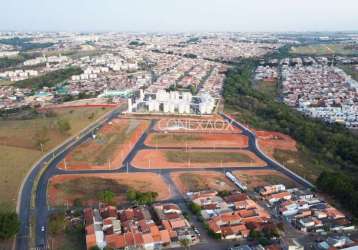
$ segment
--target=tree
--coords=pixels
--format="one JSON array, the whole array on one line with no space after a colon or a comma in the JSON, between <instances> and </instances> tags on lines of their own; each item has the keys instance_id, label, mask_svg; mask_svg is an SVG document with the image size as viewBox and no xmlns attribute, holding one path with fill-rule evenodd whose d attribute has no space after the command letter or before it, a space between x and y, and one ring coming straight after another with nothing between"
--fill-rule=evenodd
<instances>
[{"instance_id":1,"label":"tree","mask_svg":"<svg viewBox=\"0 0 358 250\"><path fill-rule=\"evenodd\" d=\"M44 151L44 147L50 140L48 134L48 128L44 126L42 129L36 131L35 135L34 136L35 143L38 148L43 152Z\"/></svg>"},{"instance_id":2,"label":"tree","mask_svg":"<svg viewBox=\"0 0 358 250\"><path fill-rule=\"evenodd\" d=\"M189 207L190 210L196 215L200 215L201 209L200 205L197 204L193 202L190 202Z\"/></svg>"},{"instance_id":3,"label":"tree","mask_svg":"<svg viewBox=\"0 0 358 250\"><path fill-rule=\"evenodd\" d=\"M222 197L222 198L227 196L230 195L230 191L227 190L223 190L218 192L218 196Z\"/></svg>"},{"instance_id":4,"label":"tree","mask_svg":"<svg viewBox=\"0 0 358 250\"><path fill-rule=\"evenodd\" d=\"M130 201L135 201L136 199L136 191L132 189L129 189L127 192L127 199Z\"/></svg>"},{"instance_id":5,"label":"tree","mask_svg":"<svg viewBox=\"0 0 358 250\"><path fill-rule=\"evenodd\" d=\"M71 128L69 121L65 119L59 119L57 120L57 124L58 130L59 130L61 134L66 134Z\"/></svg>"},{"instance_id":6,"label":"tree","mask_svg":"<svg viewBox=\"0 0 358 250\"><path fill-rule=\"evenodd\" d=\"M18 219L18 215L14 212L1 212L0 215L0 239L9 239L15 235L16 235L19 229L20 225L20 223Z\"/></svg>"},{"instance_id":7,"label":"tree","mask_svg":"<svg viewBox=\"0 0 358 250\"><path fill-rule=\"evenodd\" d=\"M190 244L190 240L188 239L183 239L179 241L181 246L185 249L189 249Z\"/></svg>"},{"instance_id":8,"label":"tree","mask_svg":"<svg viewBox=\"0 0 358 250\"><path fill-rule=\"evenodd\" d=\"M112 204L113 202L114 197L115 199L115 193L109 190L105 190L100 192L99 191L98 196L100 200L101 201L107 204Z\"/></svg>"},{"instance_id":9,"label":"tree","mask_svg":"<svg viewBox=\"0 0 358 250\"><path fill-rule=\"evenodd\" d=\"M155 202L156 198L158 197L158 193L156 192L139 192L132 189L129 189L127 192L127 199L132 202L134 202L141 205L149 205Z\"/></svg>"},{"instance_id":10,"label":"tree","mask_svg":"<svg viewBox=\"0 0 358 250\"><path fill-rule=\"evenodd\" d=\"M62 230L65 228L65 220L63 211L58 213L52 214L49 218L49 231L51 234L52 235L56 235Z\"/></svg>"}]
</instances>

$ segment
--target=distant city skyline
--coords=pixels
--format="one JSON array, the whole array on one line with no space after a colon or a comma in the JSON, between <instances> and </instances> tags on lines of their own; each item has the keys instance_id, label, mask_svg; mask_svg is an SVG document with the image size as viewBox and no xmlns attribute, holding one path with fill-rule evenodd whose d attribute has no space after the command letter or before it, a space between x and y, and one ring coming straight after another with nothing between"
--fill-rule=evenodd
<instances>
[{"instance_id":1,"label":"distant city skyline","mask_svg":"<svg viewBox=\"0 0 358 250\"><path fill-rule=\"evenodd\" d=\"M263 31L271 32L296 31L349 31L358 30L358 16L356 12L358 5L357 0L302 0L298 1L278 0L252 0L248 1L232 0L135 0L128 1L118 0L79 0L75 1L65 0L60 1L36 0L23 0L7 1L1 0L0 31L109 31L162 32L231 31L252 31L256 32Z\"/></svg>"}]
</instances>

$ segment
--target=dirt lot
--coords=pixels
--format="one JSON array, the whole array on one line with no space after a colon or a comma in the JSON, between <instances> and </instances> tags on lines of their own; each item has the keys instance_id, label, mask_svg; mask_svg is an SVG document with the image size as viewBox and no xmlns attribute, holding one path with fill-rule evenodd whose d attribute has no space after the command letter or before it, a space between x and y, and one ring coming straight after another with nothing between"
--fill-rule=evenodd
<instances>
[{"instance_id":1,"label":"dirt lot","mask_svg":"<svg viewBox=\"0 0 358 250\"><path fill-rule=\"evenodd\" d=\"M147 138L145 142L146 145L154 147L206 147L210 148L233 147L243 148L248 146L248 138L241 134L209 134L187 133L151 133Z\"/></svg>"},{"instance_id":2,"label":"dirt lot","mask_svg":"<svg viewBox=\"0 0 358 250\"><path fill-rule=\"evenodd\" d=\"M226 190L234 190L235 188L232 182L227 179L223 173L206 171L207 172L177 172L171 173L171 177L178 188L183 194L190 191L195 191L206 190L210 189L219 191Z\"/></svg>"},{"instance_id":3,"label":"dirt lot","mask_svg":"<svg viewBox=\"0 0 358 250\"><path fill-rule=\"evenodd\" d=\"M238 170L233 172L236 177L241 181L243 181L247 185L249 189L253 190L254 188L266 185L281 184L283 184L290 188L299 186L299 184L298 184L288 177L275 170L256 170L258 171L252 170L242 171Z\"/></svg>"},{"instance_id":4,"label":"dirt lot","mask_svg":"<svg viewBox=\"0 0 358 250\"><path fill-rule=\"evenodd\" d=\"M36 115L32 118L20 119L12 119L0 120L0 203L7 203L15 207L19 187L21 182L32 165L44 154L36 143L36 138L41 135L45 141L44 148L45 152L49 150L62 142L72 135L76 133L105 113L111 109L93 108L78 108L76 109L71 109L55 111L48 116L42 115ZM61 133L58 129L56 124L59 119L67 120L71 127L69 131L65 133Z\"/></svg>"},{"instance_id":5,"label":"dirt lot","mask_svg":"<svg viewBox=\"0 0 358 250\"><path fill-rule=\"evenodd\" d=\"M296 141L287 135L278 132L264 131L255 131L258 138L258 142L262 150L267 154L272 157L275 149L280 149L284 150L293 151L293 152L297 151L296 142Z\"/></svg>"},{"instance_id":6,"label":"dirt lot","mask_svg":"<svg viewBox=\"0 0 358 250\"><path fill-rule=\"evenodd\" d=\"M211 168L223 166L224 167L233 167L254 166L261 167L266 165L266 163L262 161L255 155L251 152L246 150L217 150L213 151L203 150L195 150L191 149L188 152L179 150L140 150L131 163L138 168L156 168L154 169L163 168Z\"/></svg>"},{"instance_id":7,"label":"dirt lot","mask_svg":"<svg viewBox=\"0 0 358 250\"><path fill-rule=\"evenodd\" d=\"M235 133L239 133L243 132L240 129L233 126L229 123L224 120L219 116L210 116L212 117L192 118L181 118L183 117L164 118L159 120L154 127L154 130L161 132L161 131L174 132L185 132L206 133L228 133L230 134Z\"/></svg>"},{"instance_id":8,"label":"dirt lot","mask_svg":"<svg viewBox=\"0 0 358 250\"><path fill-rule=\"evenodd\" d=\"M89 206L98 204L98 200L96 198L99 192L105 190L110 190L117 194L116 199L116 204L126 202L126 191L130 188L143 192L153 191L159 193L158 200L162 200L170 198L169 189L160 175L152 173L120 173L118 174L87 174L79 175L81 174L61 175L52 177L48 186L48 199L51 206L60 206L73 205L74 201L79 202L83 205Z\"/></svg>"},{"instance_id":9,"label":"dirt lot","mask_svg":"<svg viewBox=\"0 0 358 250\"><path fill-rule=\"evenodd\" d=\"M59 164L59 167L63 169L65 168L73 170L86 169L112 169L120 167L123 161L148 126L150 121L127 119L114 119L111 124L107 124L99 130L94 140L90 139L76 148L66 156L66 166L64 161Z\"/></svg>"}]
</instances>

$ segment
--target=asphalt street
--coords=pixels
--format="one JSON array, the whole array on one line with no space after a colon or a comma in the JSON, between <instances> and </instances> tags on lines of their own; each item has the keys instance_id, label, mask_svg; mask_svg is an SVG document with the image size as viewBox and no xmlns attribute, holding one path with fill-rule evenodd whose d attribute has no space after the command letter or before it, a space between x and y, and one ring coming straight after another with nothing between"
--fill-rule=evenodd
<instances>
[{"instance_id":1,"label":"asphalt street","mask_svg":"<svg viewBox=\"0 0 358 250\"><path fill-rule=\"evenodd\" d=\"M49 179L53 176L63 174L109 173L132 172L150 172L157 173L163 176L165 182L169 185L172 196L171 200L181 205L182 209L186 209L184 198L171 179L169 173L176 171L201 171L206 170L223 172L227 170L261 170L274 169L288 176L305 187L312 187L313 185L275 161L262 152L258 145L255 133L226 115L221 114L228 122L242 130L244 135L248 136L249 140L249 145L247 149L253 152L261 159L267 163L267 167L259 167L223 168L219 166L216 168L201 168L147 169L136 168L130 164L135 155L141 150L154 147L145 146L144 142L149 132L153 130L156 121L153 120L146 132L142 135L124 161L122 166L111 170L65 170L57 168L58 163L62 161L68 152L85 141L91 139L93 131L116 117L121 113L118 109L109 114L101 121L93 125L85 131L78 137L67 142L55 151L48 154L40 161L34 167L28 177L25 181L21 193L21 197L19 209L19 215L21 223L20 230L16 240L16 249L23 250L29 249L29 223L32 215L36 218L35 233L35 243L38 249L45 249L47 240L46 236L48 215L49 211L47 201L47 186ZM192 249L208 249L209 244L217 249L227 249L228 242L218 242L206 237L203 242ZM35 199L35 208L31 210L31 196L34 185L37 185ZM200 229L202 229L202 223L194 223ZM184 150L185 148L180 148L168 147L167 149L180 149ZM35 183L36 177L41 174L39 181ZM235 148L225 148L221 150L231 150ZM45 232L40 231L43 226L45 227ZM49 161L48 168L46 166Z\"/></svg>"}]
</instances>

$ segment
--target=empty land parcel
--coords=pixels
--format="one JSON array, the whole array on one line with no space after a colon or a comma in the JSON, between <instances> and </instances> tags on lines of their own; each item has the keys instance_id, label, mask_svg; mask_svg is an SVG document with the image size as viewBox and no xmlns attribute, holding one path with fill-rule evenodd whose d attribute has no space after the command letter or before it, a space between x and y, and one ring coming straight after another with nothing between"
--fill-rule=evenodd
<instances>
[{"instance_id":1,"label":"empty land parcel","mask_svg":"<svg viewBox=\"0 0 358 250\"><path fill-rule=\"evenodd\" d=\"M160 175L153 173L120 173L118 174L74 174L58 175L51 178L49 182L48 197L51 206L55 206L74 205L74 203L79 203L82 205L94 205L98 204L98 194L102 191L112 191L115 195L115 204L127 202L126 193L129 189L132 189L139 192L154 192L158 193L158 199L161 200L168 199L170 196L169 188L165 183L163 179Z\"/></svg>"},{"instance_id":2,"label":"empty land parcel","mask_svg":"<svg viewBox=\"0 0 358 250\"><path fill-rule=\"evenodd\" d=\"M25 119L15 119L9 118L0 120L0 149L2 153L0 155L0 200L13 206L15 205L18 191L21 182L30 168L44 153L41 152L40 142L42 143L45 152L59 144L69 137L75 134L102 115L109 111L109 109L95 108L78 108L74 109L67 109L59 110L45 114L35 114ZM59 124L69 124L65 130L59 128Z\"/></svg>"},{"instance_id":3,"label":"empty land parcel","mask_svg":"<svg viewBox=\"0 0 358 250\"><path fill-rule=\"evenodd\" d=\"M203 147L212 148L233 147L244 148L248 146L248 139L246 136L239 134L211 134L189 133L151 133L148 137L145 142L146 145L154 147Z\"/></svg>"},{"instance_id":4,"label":"empty land parcel","mask_svg":"<svg viewBox=\"0 0 358 250\"><path fill-rule=\"evenodd\" d=\"M261 167L266 166L266 163L260 159L252 152L245 150L222 150L218 149L214 151L192 149L187 151L179 150L150 150L146 149L144 150L140 150L132 162L133 165L138 168L207 168L230 167Z\"/></svg>"},{"instance_id":5,"label":"empty land parcel","mask_svg":"<svg viewBox=\"0 0 358 250\"><path fill-rule=\"evenodd\" d=\"M354 49L353 49L345 44L312 44L314 45L309 45L294 47L292 47L290 53L294 54L311 55L334 55L332 54L339 55L357 55L358 51Z\"/></svg>"},{"instance_id":6,"label":"empty land parcel","mask_svg":"<svg viewBox=\"0 0 358 250\"><path fill-rule=\"evenodd\" d=\"M66 165L63 161L58 167L74 170L85 169L101 169L116 168L120 167L122 162L141 135L148 126L149 122L144 120L124 119L114 119L111 123L103 126L96 134L95 139L89 139L74 149L66 158Z\"/></svg>"}]
</instances>

